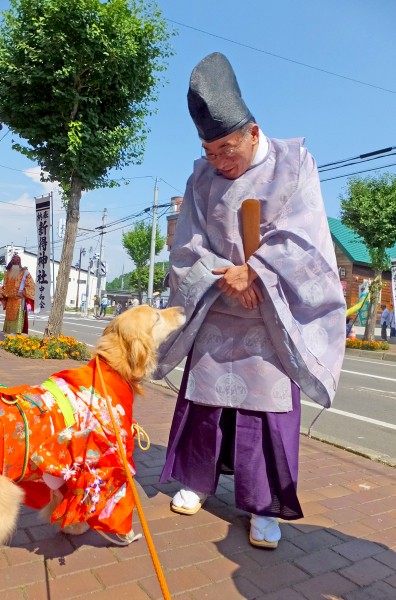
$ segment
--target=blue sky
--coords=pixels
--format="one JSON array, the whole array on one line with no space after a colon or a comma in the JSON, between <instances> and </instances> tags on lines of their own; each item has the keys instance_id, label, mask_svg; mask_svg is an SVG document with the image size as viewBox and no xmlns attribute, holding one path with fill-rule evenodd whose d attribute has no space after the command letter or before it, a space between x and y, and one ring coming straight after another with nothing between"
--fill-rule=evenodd
<instances>
[{"instance_id":1,"label":"blue sky","mask_svg":"<svg viewBox=\"0 0 396 600\"><path fill-rule=\"evenodd\" d=\"M202 0L198 3L181 0L160 0L158 4L169 24L179 34L171 40L175 51L165 75L167 82L161 90L156 114L149 121L151 131L142 165L126 167L114 176L131 178L129 184L116 189L92 191L82 196L80 228L91 229L101 224L103 209L108 209L108 224L152 205L155 178L158 178L158 198L160 204L169 202L171 196L182 195L195 158L200 155L200 143L187 109L186 95L190 73L197 62L213 51L223 52L234 67L245 101L266 135L277 138L304 137L306 146L315 157L319 165L396 145L395 109L396 97L396 38L394 31L396 4L393 0L299 0L262 0L239 2L232 0ZM5 126L0 133L0 246L9 243L25 245L35 252L36 240L33 198L53 189L55 200L55 226L64 215L56 189L39 183L35 165L11 148L11 137ZM105 257L109 264L109 280L134 267L121 245L121 234L134 224L132 220L113 227L105 237ZM348 180L344 177L321 183L327 215L339 218L339 198ZM366 169L372 169L396 162L396 155L321 174L322 180ZM82 231L76 245L75 258L81 247L98 251L99 239L96 234ZM162 233L166 232L166 216L162 215L159 222ZM56 258L60 257L60 243L56 232ZM379 171L396 173L396 165ZM1 11L9 6L7 0L0 0ZM161 259L167 260L167 252L161 252Z\"/></svg>"}]
</instances>

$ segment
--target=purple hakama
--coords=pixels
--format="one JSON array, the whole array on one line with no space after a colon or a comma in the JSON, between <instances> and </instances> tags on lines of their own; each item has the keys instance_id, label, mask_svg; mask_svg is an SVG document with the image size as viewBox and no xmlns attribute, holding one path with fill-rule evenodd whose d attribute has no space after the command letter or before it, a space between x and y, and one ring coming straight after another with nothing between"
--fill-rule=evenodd
<instances>
[{"instance_id":1,"label":"purple hakama","mask_svg":"<svg viewBox=\"0 0 396 600\"><path fill-rule=\"evenodd\" d=\"M293 410L285 413L263 412L203 406L185 399L189 368L191 360L189 356L186 366L173 419L168 446L166 462L159 481L164 482L172 477L190 489L210 495L215 493L223 464L234 470L235 502L237 507L257 515L278 517L287 520L299 519L303 516L296 492L297 485L300 421L300 391L297 385L291 381Z\"/></svg>"}]
</instances>

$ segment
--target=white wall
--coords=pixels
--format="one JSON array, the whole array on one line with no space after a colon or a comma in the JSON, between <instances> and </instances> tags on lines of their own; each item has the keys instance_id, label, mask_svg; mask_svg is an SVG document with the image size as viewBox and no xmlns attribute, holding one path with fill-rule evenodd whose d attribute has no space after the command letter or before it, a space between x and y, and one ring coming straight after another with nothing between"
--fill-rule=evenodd
<instances>
[{"instance_id":1,"label":"white wall","mask_svg":"<svg viewBox=\"0 0 396 600\"><path fill-rule=\"evenodd\" d=\"M67 290L66 307L72 308L76 306L77 290L78 289L79 301L77 306L81 306L81 302L87 290L87 285L88 273L87 269L81 269L80 274L80 283L78 288L78 270L73 265L70 270L68 292ZM22 247L11 246L0 247L0 254L4 257L6 266L15 251L21 257L22 267L27 267L34 280L36 273L37 257L33 253L25 252ZM93 309L93 298L97 290L97 277L91 273L89 279L89 300L88 307ZM55 277L55 283L59 270L59 262L55 261L53 271L51 263L51 281L54 273ZM102 276L102 284L104 279Z\"/></svg>"}]
</instances>

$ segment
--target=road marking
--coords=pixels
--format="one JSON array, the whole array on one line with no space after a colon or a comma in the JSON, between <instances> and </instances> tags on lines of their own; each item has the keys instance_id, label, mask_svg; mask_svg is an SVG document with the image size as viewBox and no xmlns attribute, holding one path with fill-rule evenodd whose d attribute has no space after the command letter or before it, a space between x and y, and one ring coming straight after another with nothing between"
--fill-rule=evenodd
<instances>
[{"instance_id":1,"label":"road marking","mask_svg":"<svg viewBox=\"0 0 396 600\"><path fill-rule=\"evenodd\" d=\"M372 424L377 425L389 429L396 430L396 424L389 423L366 417L352 413L333 408L329 408L331 409L326 409L326 412L331 413L361 421ZM312 402L301 400L301 404L319 410L323 408Z\"/></svg>"},{"instance_id":2,"label":"road marking","mask_svg":"<svg viewBox=\"0 0 396 600\"><path fill-rule=\"evenodd\" d=\"M99 330L103 331L104 328L102 327L97 326L93 325L88 325L77 322L73 322L75 323L69 321L68 323L67 321L67 325L74 324L72 325L76 325L80 327L86 327L95 329L99 329Z\"/></svg>"},{"instance_id":3,"label":"road marking","mask_svg":"<svg viewBox=\"0 0 396 600\"><path fill-rule=\"evenodd\" d=\"M356 391L373 392L377 392L381 394L391 394L396 395L396 391L381 390L373 388L369 388L362 386L360 386L356 388L350 388L352 389L356 389Z\"/></svg>"},{"instance_id":4,"label":"road marking","mask_svg":"<svg viewBox=\"0 0 396 600\"><path fill-rule=\"evenodd\" d=\"M374 374L362 373L343 369L340 371L342 372L357 375L376 378L376 379L380 379L392 381L396 381L396 379L392 378L375 375ZM173 370L184 371L184 367L175 367L175 369Z\"/></svg>"},{"instance_id":5,"label":"road marking","mask_svg":"<svg viewBox=\"0 0 396 600\"><path fill-rule=\"evenodd\" d=\"M391 361L383 360L371 360L362 358L352 357L345 355L345 356L344 360L348 360L366 363L374 365L374 364L388 367L392 367L395 368L395 364Z\"/></svg>"},{"instance_id":6,"label":"road marking","mask_svg":"<svg viewBox=\"0 0 396 600\"><path fill-rule=\"evenodd\" d=\"M387 380L388 381L392 381L396 382L396 380L395 378L385 377L377 375L366 373L357 372L343 369L341 369L341 372L351 374L363 376L370 377L377 379Z\"/></svg>"}]
</instances>

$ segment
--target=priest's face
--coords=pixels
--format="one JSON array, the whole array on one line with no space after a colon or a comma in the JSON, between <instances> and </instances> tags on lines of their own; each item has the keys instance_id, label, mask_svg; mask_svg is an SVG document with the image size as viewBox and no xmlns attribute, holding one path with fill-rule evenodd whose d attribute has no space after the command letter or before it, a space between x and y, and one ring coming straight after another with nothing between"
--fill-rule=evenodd
<instances>
[{"instance_id":1,"label":"priest's face","mask_svg":"<svg viewBox=\"0 0 396 600\"><path fill-rule=\"evenodd\" d=\"M240 130L234 132L213 142L203 142L202 146L205 153L205 157L225 178L233 180L241 176L250 166L256 153L258 147L259 131L258 124L253 124L249 131L243 134Z\"/></svg>"}]
</instances>

